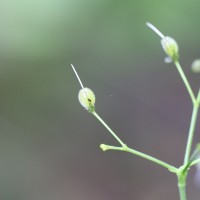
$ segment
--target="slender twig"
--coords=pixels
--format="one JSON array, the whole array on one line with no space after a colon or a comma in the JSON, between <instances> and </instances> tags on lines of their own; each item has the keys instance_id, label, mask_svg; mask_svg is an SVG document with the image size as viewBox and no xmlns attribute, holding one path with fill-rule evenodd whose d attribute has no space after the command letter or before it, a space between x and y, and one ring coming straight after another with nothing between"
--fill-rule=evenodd
<instances>
[{"instance_id":1,"label":"slender twig","mask_svg":"<svg viewBox=\"0 0 200 200\"><path fill-rule=\"evenodd\" d=\"M122 141L114 132L113 130L112 132L112 130L103 120L96 112L92 112L92 113L102 124L112 135L121 145L122 147L125 146L126 146Z\"/></svg>"},{"instance_id":2,"label":"slender twig","mask_svg":"<svg viewBox=\"0 0 200 200\"><path fill-rule=\"evenodd\" d=\"M196 99L192 89L185 75L184 71L183 71L181 66L179 62L177 61L174 62L174 63L177 68L178 71L186 87L186 89L187 89L190 96L193 104L196 102Z\"/></svg>"},{"instance_id":3,"label":"slender twig","mask_svg":"<svg viewBox=\"0 0 200 200\"><path fill-rule=\"evenodd\" d=\"M196 164L200 163L200 158L197 159L191 162L190 166L196 165Z\"/></svg>"},{"instance_id":4,"label":"slender twig","mask_svg":"<svg viewBox=\"0 0 200 200\"><path fill-rule=\"evenodd\" d=\"M103 148L102 148L104 151L109 150L114 150L125 151L144 158L160 165L166 168L172 172L175 172L176 174L177 168L158 159L146 154L130 148L125 144L122 141L110 128L102 119L96 112L92 112L92 113L102 124L111 134L121 145L121 147L112 146L108 145L103 145Z\"/></svg>"},{"instance_id":5,"label":"slender twig","mask_svg":"<svg viewBox=\"0 0 200 200\"><path fill-rule=\"evenodd\" d=\"M169 164L158 159L154 157L141 152L128 147L129 146L119 147L107 145L104 146L106 146L105 150L115 150L128 152L130 153L138 156L153 162L168 169L170 171L175 173L177 172L177 168Z\"/></svg>"},{"instance_id":6,"label":"slender twig","mask_svg":"<svg viewBox=\"0 0 200 200\"><path fill-rule=\"evenodd\" d=\"M198 104L194 104L193 109L191 120L189 131L187 142L185 153L184 161L184 165L188 163L190 158L191 149L193 141L194 134L197 118L198 112L198 108L199 108Z\"/></svg>"}]
</instances>

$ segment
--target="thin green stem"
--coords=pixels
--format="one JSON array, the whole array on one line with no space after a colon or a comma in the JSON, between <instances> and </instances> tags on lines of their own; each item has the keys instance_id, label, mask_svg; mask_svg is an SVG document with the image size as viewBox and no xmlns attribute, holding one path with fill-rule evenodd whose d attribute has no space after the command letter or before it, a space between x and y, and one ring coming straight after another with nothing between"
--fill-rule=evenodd
<instances>
[{"instance_id":1,"label":"thin green stem","mask_svg":"<svg viewBox=\"0 0 200 200\"><path fill-rule=\"evenodd\" d=\"M103 149L104 151L109 150L115 150L128 152L130 153L138 156L151 161L159 165L164 167L165 168L166 168L170 171L176 173L178 169L175 167L171 165L156 158L146 154L130 148L127 146L119 147L107 145L103 145Z\"/></svg>"},{"instance_id":2,"label":"thin green stem","mask_svg":"<svg viewBox=\"0 0 200 200\"><path fill-rule=\"evenodd\" d=\"M179 62L175 60L174 64L175 64L180 75L184 83L189 94L193 105L193 109L191 119L190 125L187 142L184 159L184 162L181 168L180 167L180 172L177 172L178 182L178 186L179 190L180 200L187 200L186 193L186 185L187 173L189 168L188 167L198 162L198 160L196 160L191 163L190 162L190 158L191 150L193 142L194 134L197 120L199 107L200 101L200 89L196 99L192 89L185 75Z\"/></svg>"},{"instance_id":3,"label":"thin green stem","mask_svg":"<svg viewBox=\"0 0 200 200\"><path fill-rule=\"evenodd\" d=\"M184 71L183 71L181 66L179 62L177 61L174 62L174 63L177 68L178 71L187 89L193 103L193 105L196 101L196 99L192 89L184 73Z\"/></svg>"},{"instance_id":4,"label":"thin green stem","mask_svg":"<svg viewBox=\"0 0 200 200\"><path fill-rule=\"evenodd\" d=\"M122 141L110 128L96 112L92 112L92 113L104 126L112 135L121 145L121 147L111 146L107 145L103 145L103 148L101 148L105 151L106 150L114 150L125 151L131 153L140 157L142 157L164 167L173 172L176 172L177 170L177 168L162 161L149 155L142 153L136 150L130 148L125 144Z\"/></svg>"},{"instance_id":5,"label":"thin green stem","mask_svg":"<svg viewBox=\"0 0 200 200\"><path fill-rule=\"evenodd\" d=\"M187 142L185 153L184 161L184 165L188 163L190 158L190 156L193 140L195 128L198 114L199 106L199 104L195 103L193 106L193 110L191 120L189 131Z\"/></svg>"},{"instance_id":6,"label":"thin green stem","mask_svg":"<svg viewBox=\"0 0 200 200\"><path fill-rule=\"evenodd\" d=\"M178 185L179 191L180 200L187 200L186 193L186 182L187 174L188 173L184 174L180 173L182 174L177 174L178 181Z\"/></svg>"},{"instance_id":7,"label":"thin green stem","mask_svg":"<svg viewBox=\"0 0 200 200\"><path fill-rule=\"evenodd\" d=\"M187 200L186 195L186 186L184 185L178 185L179 189L180 200Z\"/></svg>"},{"instance_id":8,"label":"thin green stem","mask_svg":"<svg viewBox=\"0 0 200 200\"><path fill-rule=\"evenodd\" d=\"M124 150L128 152L144 158L158 164L159 165L160 165L166 168L170 171L172 172L176 172L177 170L177 168L169 164L154 157L143 153L136 150L132 149L128 147L125 147Z\"/></svg>"},{"instance_id":9,"label":"thin green stem","mask_svg":"<svg viewBox=\"0 0 200 200\"><path fill-rule=\"evenodd\" d=\"M174 64L175 64L180 75L187 89L192 101L193 106L193 110L191 120L189 131L187 143L185 153L184 161L184 165L185 165L189 162L191 150L192 145L193 141L194 133L197 119L200 99L200 89L197 98L198 99L196 99L192 89L185 75L179 62L177 61L175 61Z\"/></svg>"},{"instance_id":10,"label":"thin green stem","mask_svg":"<svg viewBox=\"0 0 200 200\"><path fill-rule=\"evenodd\" d=\"M92 112L92 113L102 124L112 135L121 145L122 147L125 146L126 146L122 141L111 129L103 120L96 112Z\"/></svg>"},{"instance_id":11,"label":"thin green stem","mask_svg":"<svg viewBox=\"0 0 200 200\"><path fill-rule=\"evenodd\" d=\"M200 163L200 158L197 159L191 162L190 166L196 165L196 164Z\"/></svg>"},{"instance_id":12,"label":"thin green stem","mask_svg":"<svg viewBox=\"0 0 200 200\"><path fill-rule=\"evenodd\" d=\"M192 115L190 128L188 138L186 149L184 163L185 164L189 163L190 155L192 144L194 134L194 130L195 128L198 115L198 113L200 102L200 88L199 91L197 95L196 102L193 107L193 111ZM200 158L198 158L192 161L190 161L190 166L192 166L200 162Z\"/></svg>"}]
</instances>

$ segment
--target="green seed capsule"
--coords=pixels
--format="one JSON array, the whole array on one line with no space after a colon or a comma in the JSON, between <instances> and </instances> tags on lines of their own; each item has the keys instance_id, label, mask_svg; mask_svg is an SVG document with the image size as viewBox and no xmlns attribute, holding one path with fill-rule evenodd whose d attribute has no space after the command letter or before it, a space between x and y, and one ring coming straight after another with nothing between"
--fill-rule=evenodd
<instances>
[{"instance_id":1,"label":"green seed capsule","mask_svg":"<svg viewBox=\"0 0 200 200\"><path fill-rule=\"evenodd\" d=\"M84 108L90 112L94 112L95 108L95 96L92 90L88 88L83 88L79 91L78 98L80 103Z\"/></svg>"},{"instance_id":2,"label":"green seed capsule","mask_svg":"<svg viewBox=\"0 0 200 200\"><path fill-rule=\"evenodd\" d=\"M161 39L161 44L163 48L166 53L173 61L177 61L179 56L178 52L179 50L178 46L176 42L173 38L166 36L165 37Z\"/></svg>"},{"instance_id":3,"label":"green seed capsule","mask_svg":"<svg viewBox=\"0 0 200 200\"><path fill-rule=\"evenodd\" d=\"M177 61L179 57L179 50L177 42L172 38L168 36L163 36L165 35L161 33L155 26L148 22L145 24L151 29L160 37L161 37L161 44L163 48L166 53L173 61Z\"/></svg>"}]
</instances>

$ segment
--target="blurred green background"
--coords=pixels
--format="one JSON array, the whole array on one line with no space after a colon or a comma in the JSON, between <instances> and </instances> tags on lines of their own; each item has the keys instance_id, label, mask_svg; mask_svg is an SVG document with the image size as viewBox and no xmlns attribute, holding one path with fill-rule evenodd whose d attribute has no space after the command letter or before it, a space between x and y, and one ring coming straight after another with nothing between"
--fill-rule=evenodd
<instances>
[{"instance_id":1,"label":"blurred green background","mask_svg":"<svg viewBox=\"0 0 200 200\"><path fill-rule=\"evenodd\" d=\"M158 27L163 33L176 39L179 45L181 62L195 93L199 90L200 75L192 74L189 67L193 60L199 57L200 14L199 10L200 2L195 0L187 1L175 0L161 1L155 0L149 1L91 0L38 0L32 1L18 0L14 1L6 0L0 0L0 7L0 155L1 160L0 169L0 199L7 200L114 200L160 200L179 199L175 176L171 174L165 169L140 158L121 152L102 152L98 146L102 143L114 145L117 143L102 126L80 106L77 97L80 87L69 63L74 64L84 84L95 92L97 100L96 105L96 111L118 134L124 142L136 149L150 154L174 165L179 166L183 159L192 107L188 94L173 64L167 64L163 62L165 56L160 45L160 40L145 24L146 20ZM198 200L200 195L199 186L194 184L195 168L193 168L189 177L187 189L190 200ZM195 141L199 143L200 135L200 127L198 122Z\"/></svg>"}]
</instances>

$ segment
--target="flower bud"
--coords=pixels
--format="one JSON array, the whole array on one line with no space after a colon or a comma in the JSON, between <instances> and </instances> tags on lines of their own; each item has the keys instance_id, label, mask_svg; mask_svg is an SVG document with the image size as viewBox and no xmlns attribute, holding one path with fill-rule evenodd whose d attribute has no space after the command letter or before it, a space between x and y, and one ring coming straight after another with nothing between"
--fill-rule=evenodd
<instances>
[{"instance_id":1,"label":"flower bud","mask_svg":"<svg viewBox=\"0 0 200 200\"><path fill-rule=\"evenodd\" d=\"M174 39L168 36L165 36L165 37L161 39L161 44L163 48L166 53L173 61L177 61L179 56L178 52L179 50L178 45Z\"/></svg>"},{"instance_id":2,"label":"flower bud","mask_svg":"<svg viewBox=\"0 0 200 200\"><path fill-rule=\"evenodd\" d=\"M191 66L191 70L195 73L200 73L200 59L195 59L197 60L194 60Z\"/></svg>"},{"instance_id":3,"label":"flower bud","mask_svg":"<svg viewBox=\"0 0 200 200\"><path fill-rule=\"evenodd\" d=\"M95 108L94 103L95 105L95 96L92 90L88 88L83 88L79 91L78 98L80 103L84 108L90 112L94 112Z\"/></svg>"}]
</instances>

